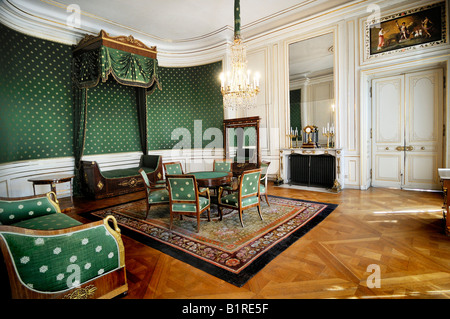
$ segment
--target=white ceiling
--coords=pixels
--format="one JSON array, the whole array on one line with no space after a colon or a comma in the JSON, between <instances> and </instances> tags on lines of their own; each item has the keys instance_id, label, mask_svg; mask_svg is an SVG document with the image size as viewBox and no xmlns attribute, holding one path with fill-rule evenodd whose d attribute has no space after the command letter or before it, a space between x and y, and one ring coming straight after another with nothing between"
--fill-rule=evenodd
<instances>
[{"instance_id":1,"label":"white ceiling","mask_svg":"<svg viewBox=\"0 0 450 319\"><path fill-rule=\"evenodd\" d=\"M87 33L96 34L103 29L113 36L122 35L132 35L150 46L156 45L159 52L183 52L183 50L198 50L218 45L233 39L234 0L0 0L0 16L10 19L12 14L21 19L26 19L36 24L45 24L62 29L71 12L67 12L67 6L74 4L78 5L81 11L81 26L71 32L77 34L78 38ZM353 0L241 0L241 26L242 36L247 39L316 14L330 10ZM8 11L8 15L2 14L4 10Z\"/></svg>"}]
</instances>

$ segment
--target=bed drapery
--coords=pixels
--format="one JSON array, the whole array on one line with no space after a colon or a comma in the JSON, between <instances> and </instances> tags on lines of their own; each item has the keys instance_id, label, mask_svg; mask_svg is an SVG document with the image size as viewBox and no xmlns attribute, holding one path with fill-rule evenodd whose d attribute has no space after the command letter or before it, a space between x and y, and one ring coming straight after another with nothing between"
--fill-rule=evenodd
<instances>
[{"instance_id":1,"label":"bed drapery","mask_svg":"<svg viewBox=\"0 0 450 319\"><path fill-rule=\"evenodd\" d=\"M158 73L158 64L156 47L148 47L140 41L128 36L111 37L102 29L97 37L88 35L80 41L78 45L74 47L72 65L74 137L73 150L75 162L74 192L80 192L80 173L86 135L86 127L88 111L88 89L97 86L101 81L106 82L110 75L120 84L135 87L136 93L137 109L141 150L146 155L148 151L147 132L147 110L146 95L152 93L156 88L161 89Z\"/></svg>"}]
</instances>

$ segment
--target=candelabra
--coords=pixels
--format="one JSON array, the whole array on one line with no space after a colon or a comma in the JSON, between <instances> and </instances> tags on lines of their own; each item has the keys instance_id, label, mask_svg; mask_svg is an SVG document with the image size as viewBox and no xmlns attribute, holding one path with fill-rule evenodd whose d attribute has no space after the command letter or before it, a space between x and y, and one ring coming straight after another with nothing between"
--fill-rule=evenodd
<instances>
[{"instance_id":1,"label":"candelabra","mask_svg":"<svg viewBox=\"0 0 450 319\"><path fill-rule=\"evenodd\" d=\"M332 140L335 134L335 130L333 124L330 128L329 123L328 126L323 128L323 132L322 134L327 137L327 148L332 148L329 146L332 146L333 142Z\"/></svg>"},{"instance_id":2,"label":"candelabra","mask_svg":"<svg viewBox=\"0 0 450 319\"><path fill-rule=\"evenodd\" d=\"M296 147L298 147L298 131L297 127L295 131L291 128L290 132L286 135L289 137L289 148L292 149L293 149L293 144L292 142L295 137L296 141Z\"/></svg>"}]
</instances>

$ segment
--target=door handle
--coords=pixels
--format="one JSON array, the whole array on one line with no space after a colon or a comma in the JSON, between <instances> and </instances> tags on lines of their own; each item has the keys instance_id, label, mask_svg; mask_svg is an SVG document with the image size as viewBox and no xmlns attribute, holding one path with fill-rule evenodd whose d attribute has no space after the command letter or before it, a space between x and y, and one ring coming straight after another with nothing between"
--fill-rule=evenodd
<instances>
[{"instance_id":1,"label":"door handle","mask_svg":"<svg viewBox=\"0 0 450 319\"><path fill-rule=\"evenodd\" d=\"M409 146L403 147L405 146L399 146L395 148L397 149L395 150L400 151L413 151L414 149L414 147L413 146Z\"/></svg>"}]
</instances>

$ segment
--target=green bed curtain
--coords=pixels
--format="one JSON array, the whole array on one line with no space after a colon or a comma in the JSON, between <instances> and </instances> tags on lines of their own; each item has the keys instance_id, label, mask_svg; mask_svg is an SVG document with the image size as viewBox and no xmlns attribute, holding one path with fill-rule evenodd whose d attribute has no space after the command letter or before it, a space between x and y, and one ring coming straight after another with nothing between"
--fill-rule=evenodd
<instances>
[{"instance_id":1,"label":"green bed curtain","mask_svg":"<svg viewBox=\"0 0 450 319\"><path fill-rule=\"evenodd\" d=\"M87 100L88 88L79 88L75 85L73 85L73 150L75 161L75 175L73 187L74 194L80 194L81 190L80 178L82 178L81 173L81 159L83 155L85 139L87 119Z\"/></svg>"},{"instance_id":2,"label":"green bed curtain","mask_svg":"<svg viewBox=\"0 0 450 319\"><path fill-rule=\"evenodd\" d=\"M104 46L100 46L99 48L74 54L72 66L72 78L74 86L73 93L74 131L74 147L73 151L75 159L75 168L74 191L78 195L80 191L81 165L81 159L83 155L86 130L86 125L88 110L88 89L96 86L101 81L106 82L111 74L117 82L121 84L136 87L137 105L141 149L144 154L148 153L147 132L147 110L146 95L150 94L157 88L161 89L158 74L158 60L147 57Z\"/></svg>"},{"instance_id":3,"label":"green bed curtain","mask_svg":"<svg viewBox=\"0 0 450 319\"><path fill-rule=\"evenodd\" d=\"M138 87L135 89L136 91L137 110L138 118L139 131L141 150L144 155L148 153L147 130L147 108L146 89Z\"/></svg>"}]
</instances>

